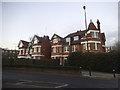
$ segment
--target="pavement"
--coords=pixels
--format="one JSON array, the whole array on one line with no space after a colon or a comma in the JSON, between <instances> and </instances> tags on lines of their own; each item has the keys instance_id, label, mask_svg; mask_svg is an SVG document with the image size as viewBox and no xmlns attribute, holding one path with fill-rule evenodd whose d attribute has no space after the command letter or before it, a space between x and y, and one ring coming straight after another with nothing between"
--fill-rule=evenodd
<instances>
[{"instance_id":1,"label":"pavement","mask_svg":"<svg viewBox=\"0 0 120 90\"><path fill-rule=\"evenodd\" d=\"M91 74L91 75L90 77L89 71L82 70L81 73L82 71L82 76L94 78L98 78L111 79L119 79L120 77L120 75L115 73L115 77L113 73L109 73L97 72L92 71Z\"/></svg>"}]
</instances>

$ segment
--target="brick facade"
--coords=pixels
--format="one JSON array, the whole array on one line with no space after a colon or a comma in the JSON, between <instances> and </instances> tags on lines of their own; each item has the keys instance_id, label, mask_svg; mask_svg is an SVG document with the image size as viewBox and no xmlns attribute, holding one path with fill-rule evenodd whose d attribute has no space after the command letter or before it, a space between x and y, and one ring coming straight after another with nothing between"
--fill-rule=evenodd
<instances>
[{"instance_id":1,"label":"brick facade","mask_svg":"<svg viewBox=\"0 0 120 90\"><path fill-rule=\"evenodd\" d=\"M101 33L100 24L99 20L97 20L97 29L96 27L92 21L91 20L88 26L88 30L79 30L76 32L68 34L67 36L63 38L56 34L54 34L51 40L51 48L52 46L51 58L56 59L60 59L60 65L64 65L64 64L66 61L69 54L73 52L80 51L84 53L87 52L95 52L93 53L102 52L106 52L105 45L105 40L106 42L105 35L104 33Z\"/></svg>"},{"instance_id":2,"label":"brick facade","mask_svg":"<svg viewBox=\"0 0 120 90\"><path fill-rule=\"evenodd\" d=\"M89 24L87 30L79 30L76 32L68 34L67 36L63 38L56 34L53 35L50 41L48 36L40 37L36 35L33 38L31 42L29 42L21 40L19 43L18 47L20 52L19 53L18 58L25 58L42 59L51 59L49 58L55 59L59 59L60 61L60 65L64 65L65 61L66 63L67 58L70 53L80 51L84 53L87 52L92 52L96 53L101 52L106 52L105 41L106 41L105 34L103 33L101 33L100 23L98 19L97 22L97 28L91 20Z\"/></svg>"},{"instance_id":3,"label":"brick facade","mask_svg":"<svg viewBox=\"0 0 120 90\"><path fill-rule=\"evenodd\" d=\"M18 58L23 58L38 59L50 59L51 57L51 46L50 41L48 36L40 37L36 35L35 35L32 40L31 42L27 42L27 41L20 40L18 47L20 52L19 53Z\"/></svg>"}]
</instances>

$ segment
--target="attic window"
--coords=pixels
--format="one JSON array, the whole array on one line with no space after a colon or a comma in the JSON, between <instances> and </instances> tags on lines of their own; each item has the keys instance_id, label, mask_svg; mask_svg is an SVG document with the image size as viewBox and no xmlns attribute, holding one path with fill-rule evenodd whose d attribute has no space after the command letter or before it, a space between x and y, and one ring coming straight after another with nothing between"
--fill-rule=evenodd
<instances>
[{"instance_id":1,"label":"attic window","mask_svg":"<svg viewBox=\"0 0 120 90\"><path fill-rule=\"evenodd\" d=\"M98 38L98 32L92 32L92 38Z\"/></svg>"},{"instance_id":2,"label":"attic window","mask_svg":"<svg viewBox=\"0 0 120 90\"><path fill-rule=\"evenodd\" d=\"M68 38L70 37L66 38L66 42L70 42L70 38Z\"/></svg>"},{"instance_id":3,"label":"attic window","mask_svg":"<svg viewBox=\"0 0 120 90\"><path fill-rule=\"evenodd\" d=\"M79 38L79 36L75 36L74 39L74 40L78 40Z\"/></svg>"}]
</instances>

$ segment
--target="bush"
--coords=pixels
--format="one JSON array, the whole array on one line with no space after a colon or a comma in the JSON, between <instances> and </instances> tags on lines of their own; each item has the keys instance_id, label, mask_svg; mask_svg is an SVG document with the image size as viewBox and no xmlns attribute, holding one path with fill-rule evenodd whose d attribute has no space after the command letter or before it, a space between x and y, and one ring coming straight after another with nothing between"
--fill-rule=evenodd
<instances>
[{"instance_id":1,"label":"bush","mask_svg":"<svg viewBox=\"0 0 120 90\"><path fill-rule=\"evenodd\" d=\"M120 53L116 52L104 53L88 53L74 52L75 53L71 53L68 58L68 65L71 66L79 66L80 68L80 65L83 69L87 70L91 69L90 70L98 71L107 72L112 72L113 68L114 70L115 68L116 72L120 72L117 70L119 70L120 62L119 57L120 59Z\"/></svg>"},{"instance_id":2,"label":"bush","mask_svg":"<svg viewBox=\"0 0 120 90\"><path fill-rule=\"evenodd\" d=\"M3 67L4 66L7 65L8 66L15 65L22 66L20 65L27 66L57 66L59 64L58 61L59 60L47 59L49 60L44 60L30 59L4 59L3 57L2 62Z\"/></svg>"}]
</instances>

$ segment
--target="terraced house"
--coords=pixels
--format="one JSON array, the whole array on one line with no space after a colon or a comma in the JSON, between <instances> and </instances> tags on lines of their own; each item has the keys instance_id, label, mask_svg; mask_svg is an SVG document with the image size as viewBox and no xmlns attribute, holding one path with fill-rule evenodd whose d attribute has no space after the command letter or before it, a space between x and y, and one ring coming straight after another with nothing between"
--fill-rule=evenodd
<instances>
[{"instance_id":1,"label":"terraced house","mask_svg":"<svg viewBox=\"0 0 120 90\"><path fill-rule=\"evenodd\" d=\"M51 57L51 48L50 41L48 36L40 37L36 35L35 35L32 40L31 42L23 41L25 40L20 40L19 45L18 43L19 53L18 58L22 58L37 59L50 59Z\"/></svg>"},{"instance_id":2,"label":"terraced house","mask_svg":"<svg viewBox=\"0 0 120 90\"><path fill-rule=\"evenodd\" d=\"M64 65L64 64L66 61L69 54L73 52L80 51L84 53L87 52L95 52L93 53L102 52L106 52L105 43L106 39L105 38L105 34L103 33L101 33L100 24L99 20L97 20L97 28L92 21L93 20L91 20L88 26L88 29L86 30L79 30L76 32L68 34L67 36L63 38L56 34L54 34L51 40L51 45L52 49L51 58L56 59L60 59L60 65Z\"/></svg>"}]
</instances>

